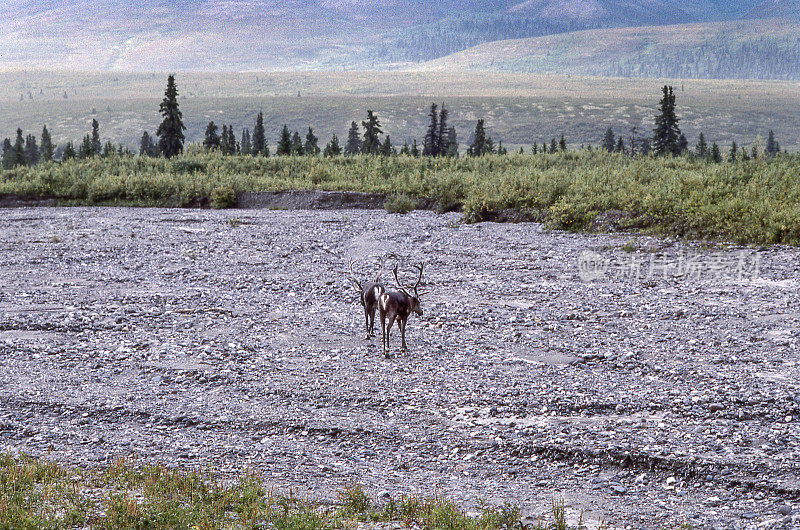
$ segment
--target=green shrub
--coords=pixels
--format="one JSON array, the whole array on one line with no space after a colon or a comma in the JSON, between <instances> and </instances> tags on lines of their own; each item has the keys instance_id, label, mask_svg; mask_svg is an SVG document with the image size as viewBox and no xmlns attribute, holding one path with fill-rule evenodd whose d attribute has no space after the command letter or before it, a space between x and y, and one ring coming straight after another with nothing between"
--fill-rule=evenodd
<instances>
[{"instance_id":1,"label":"green shrub","mask_svg":"<svg viewBox=\"0 0 800 530\"><path fill-rule=\"evenodd\" d=\"M413 198L405 194L394 194L388 198L384 206L387 212L390 213L406 214L413 210L415 206L415 202Z\"/></svg>"},{"instance_id":2,"label":"green shrub","mask_svg":"<svg viewBox=\"0 0 800 530\"><path fill-rule=\"evenodd\" d=\"M216 188L211 192L210 199L210 204L212 208L217 209L233 208L236 204L236 194L233 188L226 186Z\"/></svg>"}]
</instances>

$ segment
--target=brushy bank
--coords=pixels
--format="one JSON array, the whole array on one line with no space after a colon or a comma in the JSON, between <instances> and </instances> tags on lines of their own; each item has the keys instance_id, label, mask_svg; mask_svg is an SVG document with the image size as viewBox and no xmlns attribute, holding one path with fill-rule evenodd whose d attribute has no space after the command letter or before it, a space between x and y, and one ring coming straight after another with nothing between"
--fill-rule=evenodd
<instances>
[{"instance_id":1,"label":"brushy bank","mask_svg":"<svg viewBox=\"0 0 800 530\"><path fill-rule=\"evenodd\" d=\"M628 225L674 235L695 238L717 237L741 243L777 243L800 245L800 155L718 164L686 158L633 158L592 149L544 155L489 156L480 158L434 159L403 157L342 157L327 159L316 157L228 157L193 150L173 160L132 157L99 158L4 171L0 175L0 194L30 197L53 197L66 204L95 205L186 206L211 202L217 206L230 206L241 192L319 189L384 193L389 197L433 199L442 211L462 209L468 222L492 219L495 212L505 210L532 212L556 228L579 230L589 227L600 213L617 209L633 214Z\"/></svg>"},{"instance_id":2,"label":"brushy bank","mask_svg":"<svg viewBox=\"0 0 800 530\"><path fill-rule=\"evenodd\" d=\"M174 470L161 465L138 465L120 458L103 471L68 468L46 460L2 454L0 458L0 529L61 529L86 527L104 529L158 529L191 528L200 530L221 528L232 529L318 530L356 527L360 523L400 522L406 527L455 530L511 530L516 528L530 530L568 530L563 503L555 502L549 521L523 525L519 508L511 503L496 507L484 505L477 515L469 515L453 501L445 497L415 497L390 498L379 504L365 494L360 486L354 485L340 491L336 500L328 504L274 493L255 475L246 475L231 481L223 481L206 472Z\"/></svg>"}]
</instances>

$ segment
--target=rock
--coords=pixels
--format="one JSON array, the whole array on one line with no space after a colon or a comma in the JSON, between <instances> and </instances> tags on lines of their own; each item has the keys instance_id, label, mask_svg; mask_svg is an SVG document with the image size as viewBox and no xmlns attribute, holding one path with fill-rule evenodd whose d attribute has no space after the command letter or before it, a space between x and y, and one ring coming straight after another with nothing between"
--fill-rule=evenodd
<instances>
[{"instance_id":1,"label":"rock","mask_svg":"<svg viewBox=\"0 0 800 530\"><path fill-rule=\"evenodd\" d=\"M781 504L783 505L778 505L776 508L777 513L781 515L786 516L790 515L794 512L793 511L792 507L787 505Z\"/></svg>"},{"instance_id":2,"label":"rock","mask_svg":"<svg viewBox=\"0 0 800 530\"><path fill-rule=\"evenodd\" d=\"M709 405L709 411L712 412L716 412L721 411L725 409L725 405L718 403L713 403Z\"/></svg>"}]
</instances>

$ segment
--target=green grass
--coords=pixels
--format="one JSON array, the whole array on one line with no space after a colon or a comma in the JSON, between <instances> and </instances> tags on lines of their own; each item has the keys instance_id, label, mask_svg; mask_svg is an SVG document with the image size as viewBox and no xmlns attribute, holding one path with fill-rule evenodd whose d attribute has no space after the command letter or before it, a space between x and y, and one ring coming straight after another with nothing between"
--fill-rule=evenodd
<instances>
[{"instance_id":1,"label":"green grass","mask_svg":"<svg viewBox=\"0 0 800 530\"><path fill-rule=\"evenodd\" d=\"M208 472L175 470L161 465L139 465L124 459L116 459L107 469L95 470L69 468L41 459L3 454L0 458L0 528L18 530L86 527L102 529L165 529L169 528L311 530L355 527L358 522L400 522L428 530L510 530L515 528L531 530L564 530L568 529L563 502L554 502L552 521L523 526L519 507L508 503L496 507L482 504L478 516L468 515L455 501L443 496L390 498L382 505L373 502L360 486L353 485L338 493L337 502L328 505L292 496L280 495L269 489L258 475L248 474L226 482Z\"/></svg>"},{"instance_id":2,"label":"green grass","mask_svg":"<svg viewBox=\"0 0 800 530\"><path fill-rule=\"evenodd\" d=\"M324 159L317 157L228 157L191 150L189 154L172 160L131 157L84 160L0 172L0 193L31 197L53 197L65 204L88 205L182 206L211 196L219 207L230 205L231 194L253 191L306 189L347 190L382 193L394 197L435 199L442 210L455 203L463 204L464 216L469 222L490 219L494 210L530 210L542 213L550 227L569 230L584 230L601 211L622 210L632 213L653 232L698 239L720 239L753 244L778 243L800 245L800 155L781 155L770 161L763 159L718 165L685 158L669 159L635 158L589 150L548 155L491 156L477 159L418 159L407 157L363 157Z\"/></svg>"}]
</instances>

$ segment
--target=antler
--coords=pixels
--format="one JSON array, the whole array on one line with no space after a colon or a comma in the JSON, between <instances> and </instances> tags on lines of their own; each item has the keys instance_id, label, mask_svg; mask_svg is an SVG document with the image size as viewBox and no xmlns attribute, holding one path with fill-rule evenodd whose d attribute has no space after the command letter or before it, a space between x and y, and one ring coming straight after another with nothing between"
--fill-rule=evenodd
<instances>
[{"instance_id":1,"label":"antler","mask_svg":"<svg viewBox=\"0 0 800 530\"><path fill-rule=\"evenodd\" d=\"M379 268L375 278L374 283L378 283L380 279L380 277L383 271L385 263L385 258L381 256L379 263Z\"/></svg>"},{"instance_id":2,"label":"antler","mask_svg":"<svg viewBox=\"0 0 800 530\"><path fill-rule=\"evenodd\" d=\"M354 283L359 290L359 291L363 291L363 287L361 282L357 279L355 274L353 271L354 260L350 259L349 264L350 276L348 276L348 279Z\"/></svg>"},{"instance_id":3,"label":"antler","mask_svg":"<svg viewBox=\"0 0 800 530\"><path fill-rule=\"evenodd\" d=\"M418 292L418 288L421 282L423 273L424 265L424 263L419 265L420 266L415 265L413 266L419 270L419 276L413 288L416 297L418 298L419 296Z\"/></svg>"},{"instance_id":4,"label":"antler","mask_svg":"<svg viewBox=\"0 0 800 530\"><path fill-rule=\"evenodd\" d=\"M398 264L395 264L393 271L394 277L396 281L397 286L401 291L406 289L401 285L401 284L398 277Z\"/></svg>"}]
</instances>

